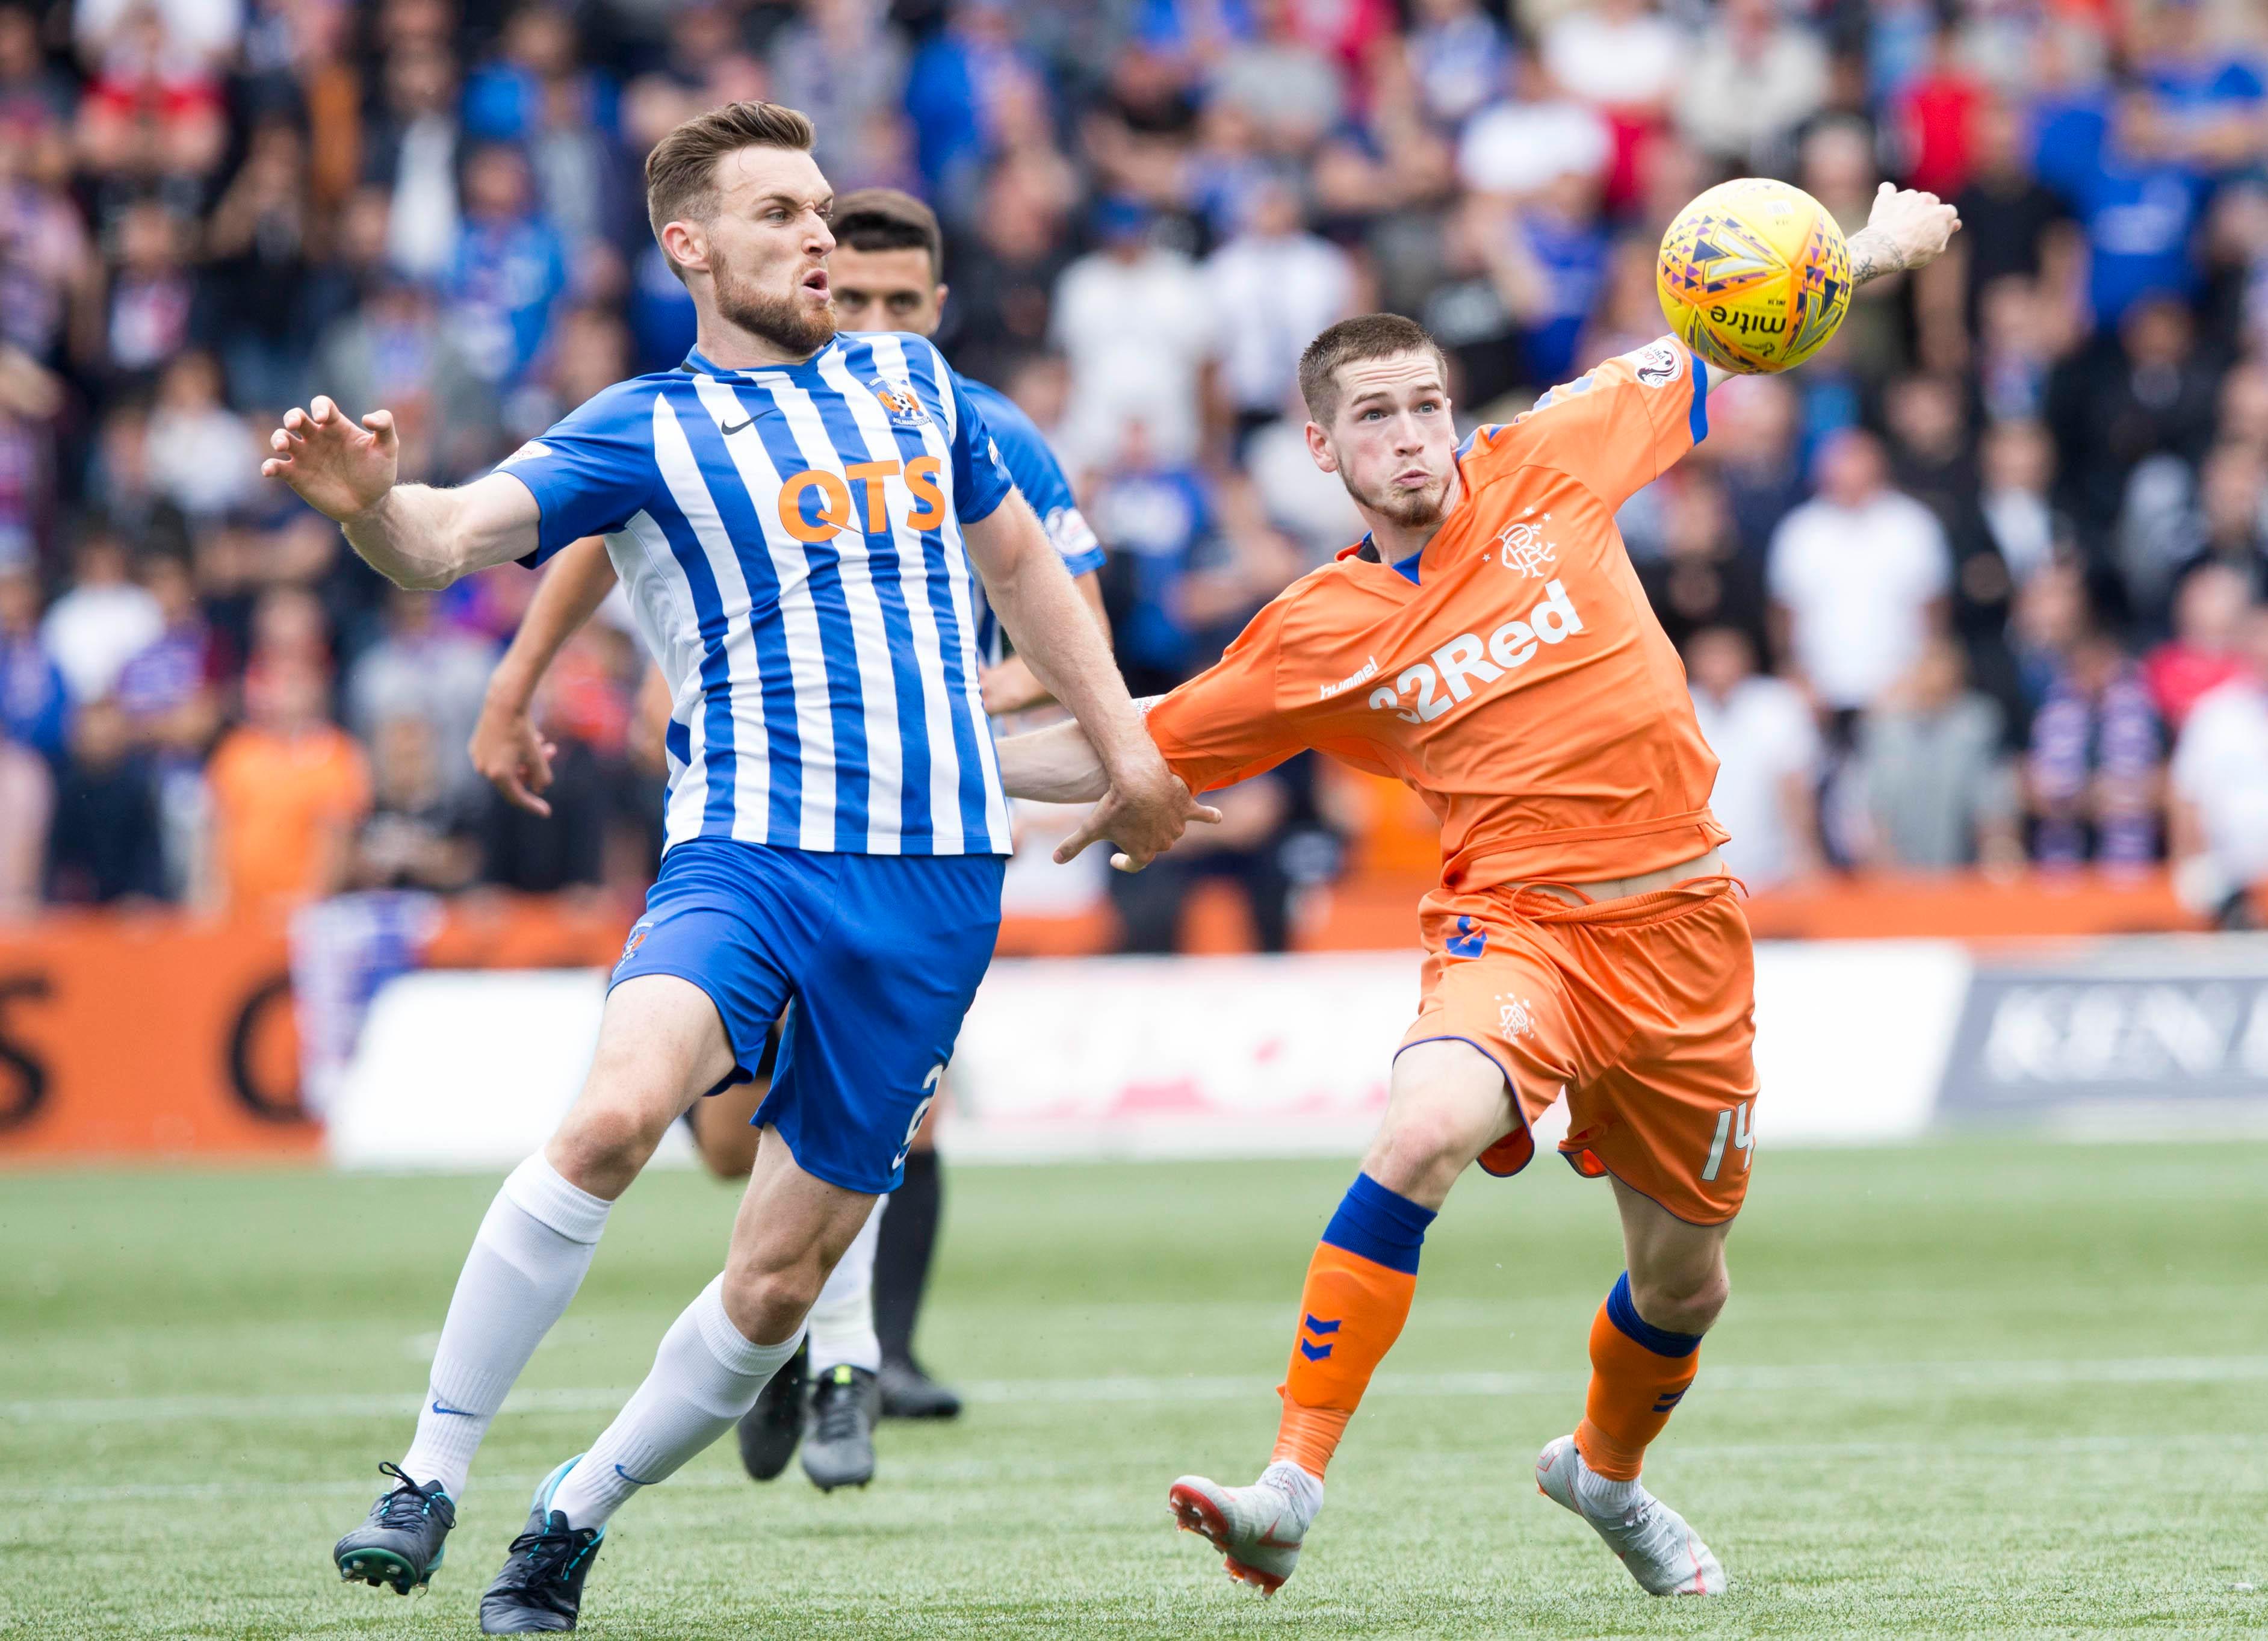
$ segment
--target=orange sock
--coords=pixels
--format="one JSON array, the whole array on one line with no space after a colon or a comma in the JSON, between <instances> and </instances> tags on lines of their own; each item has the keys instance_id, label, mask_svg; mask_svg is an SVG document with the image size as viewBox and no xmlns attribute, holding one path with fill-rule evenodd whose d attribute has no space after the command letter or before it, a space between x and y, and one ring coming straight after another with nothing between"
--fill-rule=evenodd
<instances>
[{"instance_id":1,"label":"orange sock","mask_svg":"<svg viewBox=\"0 0 2268 1641\"><path fill-rule=\"evenodd\" d=\"M1436 1214L1359 1174L1326 1230L1311 1262L1302 1291L1300 1323L1284 1384L1279 1388L1283 1411L1273 1459L1292 1461L1320 1479L1378 1365L1398 1336L1410 1308L1423 1233Z\"/></svg>"},{"instance_id":2,"label":"orange sock","mask_svg":"<svg viewBox=\"0 0 2268 1641\"><path fill-rule=\"evenodd\" d=\"M1587 1398L1586 1416L1574 1433L1578 1449L1589 1469L1610 1480L1628 1481L1639 1476L1646 1448L1658 1436L1697 1374L1701 1336L1676 1334L1651 1326L1639 1316L1630 1296L1628 1275L1624 1273L1594 1319L1589 1344L1593 1371Z\"/></svg>"}]
</instances>

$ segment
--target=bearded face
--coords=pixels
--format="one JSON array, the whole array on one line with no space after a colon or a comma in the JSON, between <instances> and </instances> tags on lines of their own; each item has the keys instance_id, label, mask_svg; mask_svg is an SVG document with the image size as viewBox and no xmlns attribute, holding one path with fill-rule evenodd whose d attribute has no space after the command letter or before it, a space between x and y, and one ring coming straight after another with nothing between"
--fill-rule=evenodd
<instances>
[{"instance_id":1,"label":"bearded face","mask_svg":"<svg viewBox=\"0 0 2268 1641\"><path fill-rule=\"evenodd\" d=\"M836 333L836 313L831 293L823 305L814 303L805 291L802 266L793 263L775 276L776 282L768 287L712 250L712 276L718 316L791 354L808 354L825 345Z\"/></svg>"}]
</instances>

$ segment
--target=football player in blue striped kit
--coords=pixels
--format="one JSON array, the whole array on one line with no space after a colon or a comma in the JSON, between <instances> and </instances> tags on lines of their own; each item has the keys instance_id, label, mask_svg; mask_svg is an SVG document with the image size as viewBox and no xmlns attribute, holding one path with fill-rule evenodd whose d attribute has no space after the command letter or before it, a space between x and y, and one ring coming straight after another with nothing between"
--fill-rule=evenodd
<instances>
[{"instance_id":1,"label":"football player in blue striped kit","mask_svg":"<svg viewBox=\"0 0 2268 1641\"><path fill-rule=\"evenodd\" d=\"M959 1413L959 1399L921 1371L911 1345L940 1214L941 1182L932 1142L938 1118L933 1107L906 1156L902 1186L884 1200L833 1271L808 1317L806 1364L791 1359L739 1424L740 1457L754 1479L770 1480L781 1473L801 1443L805 1472L822 1489L865 1484L874 1476L873 1415L946 1418ZM618 584L605 543L593 536L571 544L552 560L491 682L468 753L508 802L547 816L550 751L530 711L536 692L558 652ZM840 331L933 335L944 317L943 235L930 208L899 190L875 187L839 196L829 227L836 243L828 263ZM1012 399L983 383L962 378L960 386L977 406L998 458L1044 527L1101 631L1108 632L1098 576L1105 556L1043 434ZM684 1115L704 1163L723 1180L746 1181L759 1144L749 1119L768 1093L769 1066L756 1067L754 1080L697 1102ZM1020 658L1003 656L999 623L979 593L977 645L981 695L994 716L1044 703L1049 697Z\"/></svg>"},{"instance_id":2,"label":"football player in blue striped kit","mask_svg":"<svg viewBox=\"0 0 2268 1641\"><path fill-rule=\"evenodd\" d=\"M688 120L658 144L646 166L650 221L697 310L696 348L680 369L610 387L482 479L453 490L397 483L394 425L383 409L353 422L326 398L286 414L261 470L342 524L356 552L400 585L434 589L489 565L541 561L578 538L600 534L673 695L664 866L615 972L589 1079L552 1140L510 1176L482 1223L448 1309L416 1437L368 1520L334 1551L342 1577L416 1588L437 1568L475 1448L523 1365L579 1285L610 1210L679 1114L703 1093L754 1071L770 1025L795 1003L760 1123L764 1133L723 1269L666 1331L649 1376L593 1446L548 1475L480 1611L485 1634L570 1630L608 1517L637 1489L663 1480L735 1424L796 1345L824 1278L899 1171L993 946L1009 824L976 675L975 575L1027 665L1086 729L1112 779L1076 842L1108 838L1140 865L1204 811L1160 760L1054 548L991 453L981 417L930 343L895 335L837 337L827 270L832 192L812 157L809 121L776 105L738 102Z\"/></svg>"}]
</instances>

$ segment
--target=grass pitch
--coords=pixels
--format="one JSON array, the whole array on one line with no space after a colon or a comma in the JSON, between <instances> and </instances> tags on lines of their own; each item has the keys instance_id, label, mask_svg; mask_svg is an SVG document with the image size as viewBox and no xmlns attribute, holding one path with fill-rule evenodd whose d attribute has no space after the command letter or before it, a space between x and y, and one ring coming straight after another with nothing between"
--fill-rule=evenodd
<instances>
[{"instance_id":1,"label":"grass pitch","mask_svg":"<svg viewBox=\"0 0 2268 1641\"><path fill-rule=\"evenodd\" d=\"M1202 1542L1170 1530L1164 1489L1185 1468L1247 1480L1265 1458L1301 1269L1351 1166L1306 1163L957 1170L924 1350L973 1400L957 1426L885 1425L873 1487L822 1498L795 1470L762 1490L741 1478L729 1440L623 1511L591 1578L583 1632L600 1637L986 1637L2221 1636L2267 1629L2268 1148L1962 1146L1764 1156L1733 1252L1735 1296L1647 1475L1711 1540L1734 1583L1716 1602L1649 1601L1583 1527L1533 1491L1532 1456L1580 1414L1587 1321L1618 1267L1607 1192L1546 1161L1513 1183L1469 1178L1429 1238L1416 1314L1351 1431L1298 1577L1270 1603L1231 1586ZM0 1175L0 1633L44 1637L463 1636L538 1475L591 1439L645 1367L662 1328L719 1263L733 1194L690 1174L651 1176L618 1209L590 1281L489 1439L436 1587L417 1600L336 1582L327 1550L379 1489L375 1463L400 1454L456 1268L496 1181L247 1172Z\"/></svg>"}]
</instances>

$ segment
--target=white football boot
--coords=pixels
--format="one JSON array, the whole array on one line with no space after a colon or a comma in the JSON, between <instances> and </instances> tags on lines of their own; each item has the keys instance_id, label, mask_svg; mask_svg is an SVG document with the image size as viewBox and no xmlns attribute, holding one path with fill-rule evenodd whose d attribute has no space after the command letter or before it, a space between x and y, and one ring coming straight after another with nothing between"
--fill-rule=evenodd
<instances>
[{"instance_id":1,"label":"white football boot","mask_svg":"<svg viewBox=\"0 0 2268 1641\"><path fill-rule=\"evenodd\" d=\"M1289 1461L1279 1461L1267 1467L1254 1485L1227 1488L1202 1476L1183 1475L1169 1489L1169 1506L1181 1529L1200 1534L1224 1554L1228 1577L1272 1595L1292 1573L1316 1505L1305 1500L1320 1495L1320 1484L1281 1473L1297 1468Z\"/></svg>"},{"instance_id":2,"label":"white football boot","mask_svg":"<svg viewBox=\"0 0 2268 1641\"><path fill-rule=\"evenodd\" d=\"M1557 1439L1543 1448L1535 1465L1538 1491L1584 1520L1606 1542L1640 1586L1653 1595L1713 1595L1724 1593L1727 1580L1717 1559L1679 1514L1639 1486L1633 1502L1617 1515L1598 1516L1582 1507L1578 1477L1587 1472L1572 1435Z\"/></svg>"}]
</instances>

